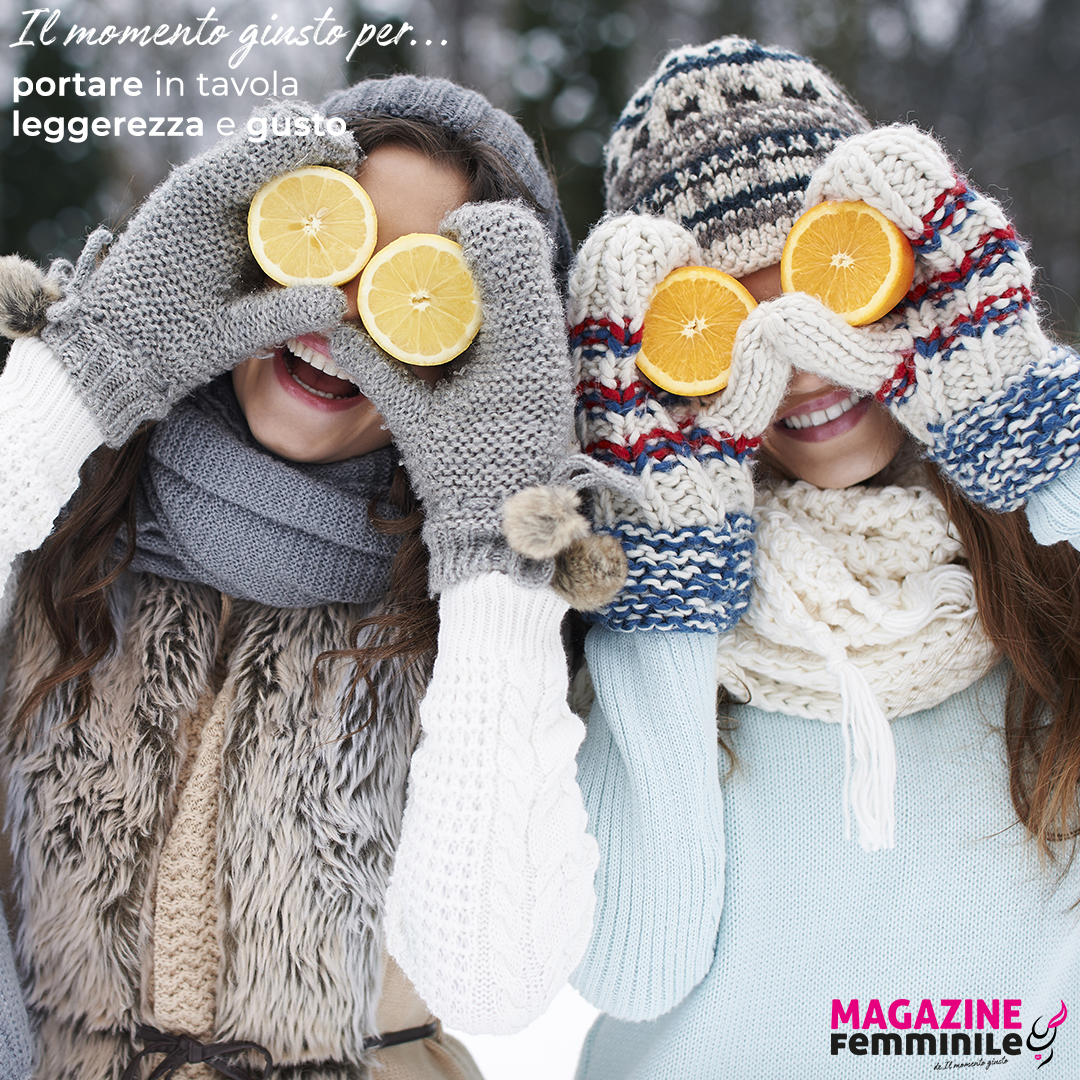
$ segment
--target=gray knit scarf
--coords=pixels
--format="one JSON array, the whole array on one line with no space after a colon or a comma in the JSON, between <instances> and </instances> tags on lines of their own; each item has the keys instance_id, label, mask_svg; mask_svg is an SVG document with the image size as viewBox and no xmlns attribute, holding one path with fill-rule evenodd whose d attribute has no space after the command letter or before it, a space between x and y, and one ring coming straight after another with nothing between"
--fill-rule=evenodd
<instances>
[{"instance_id":1,"label":"gray knit scarf","mask_svg":"<svg viewBox=\"0 0 1080 1080\"><path fill-rule=\"evenodd\" d=\"M401 516L385 498L398 457L391 447L341 462L317 466L286 461L263 449L251 435L227 374L187 397L154 429L141 473L137 499L136 553L132 568L174 579L210 585L229 595L281 608L313 607L331 602L370 602L380 599L388 587L390 567L400 538L376 532L369 518L369 504L373 497L380 517Z\"/></svg>"}]
</instances>

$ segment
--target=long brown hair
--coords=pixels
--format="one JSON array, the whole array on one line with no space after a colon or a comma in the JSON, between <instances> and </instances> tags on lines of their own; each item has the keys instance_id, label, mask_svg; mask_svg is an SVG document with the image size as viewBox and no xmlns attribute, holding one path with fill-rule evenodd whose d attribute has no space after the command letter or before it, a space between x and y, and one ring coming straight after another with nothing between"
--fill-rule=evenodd
<instances>
[{"instance_id":1,"label":"long brown hair","mask_svg":"<svg viewBox=\"0 0 1080 1080\"><path fill-rule=\"evenodd\" d=\"M1044 547L1032 538L1024 510L998 514L970 502L934 468L929 470L933 485L963 543L974 580L979 617L990 638L1011 664L1003 718L1011 797L1018 818L1036 840L1040 854L1052 860L1064 855L1064 870L1072 860L1080 830L1080 553L1066 541Z\"/></svg>"},{"instance_id":2,"label":"long brown hair","mask_svg":"<svg viewBox=\"0 0 1080 1080\"><path fill-rule=\"evenodd\" d=\"M54 688L75 679L77 716L89 706L93 669L117 642L107 600L109 588L130 564L134 555L136 487L149 436L147 428L118 451L102 447L85 463L78 492L67 515L42 547L28 556L26 585L39 604L58 646L54 669L39 681L18 710L15 723L23 725ZM438 603L427 595L427 551L420 534L424 516L403 468L396 470L388 497L401 516L379 518L372 500L372 523L377 530L402 537L392 565L388 592L377 613L352 627L353 647L323 654L316 660L315 680L322 665L338 657L355 663L355 680L367 682L374 712L378 693L370 674L377 664L392 658L401 670L431 657L437 641ZM486 144L455 135L423 121L367 115L348 125L364 153L391 143L411 147L459 169L466 178L472 202L522 198L536 210L543 210L503 154ZM115 540L124 527L128 546L118 559L114 554Z\"/></svg>"}]
</instances>

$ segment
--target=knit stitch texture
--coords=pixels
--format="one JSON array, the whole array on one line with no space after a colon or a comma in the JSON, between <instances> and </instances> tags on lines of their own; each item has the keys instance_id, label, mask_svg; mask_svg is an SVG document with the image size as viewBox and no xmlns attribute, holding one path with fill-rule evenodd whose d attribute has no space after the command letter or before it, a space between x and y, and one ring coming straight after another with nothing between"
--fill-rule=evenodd
<instances>
[{"instance_id":1,"label":"knit stitch texture","mask_svg":"<svg viewBox=\"0 0 1080 1080\"><path fill-rule=\"evenodd\" d=\"M331 337L334 362L345 369L388 421L414 489L424 505L423 537L430 553L429 588L433 595L470 576L496 569L524 583L547 584L553 571L550 562L529 560L513 552L501 534L502 508L505 499L528 486L550 483L565 468L573 432L573 392L562 305L551 267L551 241L539 219L521 203L469 203L446 216L442 232L461 243L465 259L482 295L483 323L460 368L430 388L397 362L388 361L363 330L345 325Z\"/></svg>"},{"instance_id":2,"label":"knit stitch texture","mask_svg":"<svg viewBox=\"0 0 1080 1080\"><path fill-rule=\"evenodd\" d=\"M641 377L634 361L640 348L642 324L653 289L674 267L703 262L703 253L686 229L663 218L632 214L607 219L594 229L580 251L570 283L571 342L578 376L578 435L585 453L640 482L636 498L621 491L601 490L593 508L594 527L612 533L621 542L629 564L629 577L620 594L592 618L614 629L724 630L737 620L748 604L753 546L751 458L787 384L788 366L761 350L733 368L729 386L713 399L682 399L658 390Z\"/></svg>"},{"instance_id":3,"label":"knit stitch texture","mask_svg":"<svg viewBox=\"0 0 1080 1080\"><path fill-rule=\"evenodd\" d=\"M970 499L997 510L1012 510L1075 460L1080 449L1080 355L1048 338L1040 327L1032 293L1032 269L1021 242L1001 207L959 176L935 139L909 126L897 125L857 135L838 146L815 173L805 196L808 207L826 199L862 199L888 215L911 240L917 260L913 290L889 316L865 328L850 327L808 295L791 293L761 305L748 319L747 347L796 359L799 367L839 384L873 394L891 410Z\"/></svg>"},{"instance_id":4,"label":"knit stitch texture","mask_svg":"<svg viewBox=\"0 0 1080 1080\"><path fill-rule=\"evenodd\" d=\"M460 583L442 593L438 652L431 686L421 705L422 738L412 760L402 836L387 900L386 929L388 947L423 997L447 1025L468 1032L508 1033L522 1028L545 1009L580 957L589 935L593 910L592 880L597 858L595 842L585 831L585 812L575 780L574 754L585 732L566 704L566 668L557 629L567 606L549 590L526 589L502 575L490 573ZM480 670L475 657L502 657L499 669Z\"/></svg>"},{"instance_id":5,"label":"knit stitch texture","mask_svg":"<svg viewBox=\"0 0 1080 1080\"><path fill-rule=\"evenodd\" d=\"M606 205L610 211L634 210L663 216L688 228L706 254L708 263L737 277L778 262L792 223L802 210L802 194L815 167L841 139L868 128L870 124L838 84L812 62L785 49L763 46L742 37L724 37L706 46L684 47L668 54L653 75L630 100L616 124L606 148Z\"/></svg>"},{"instance_id":6,"label":"knit stitch texture","mask_svg":"<svg viewBox=\"0 0 1080 1080\"><path fill-rule=\"evenodd\" d=\"M291 135L255 143L240 132L172 172L141 207L119 239L104 253L112 238L103 228L90 236L76 267L57 262L49 274L62 280L64 297L50 308L42 338L63 361L112 447L121 446L144 421L160 418L189 391L254 354L304 332L325 330L339 322L345 302L341 292L328 286L254 287L259 278L247 243L246 220L251 197L271 178L304 165L325 164L353 171L357 152L349 136ZM262 115L284 127L304 119L312 133L316 115L309 107L293 103L262 110Z\"/></svg>"}]
</instances>

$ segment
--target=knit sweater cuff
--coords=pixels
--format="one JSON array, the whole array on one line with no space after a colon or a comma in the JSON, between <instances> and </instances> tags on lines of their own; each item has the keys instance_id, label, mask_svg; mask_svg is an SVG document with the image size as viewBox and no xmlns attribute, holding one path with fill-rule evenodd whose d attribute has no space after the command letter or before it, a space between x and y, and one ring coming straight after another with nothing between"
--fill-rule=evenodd
<instances>
[{"instance_id":1,"label":"knit sweater cuff","mask_svg":"<svg viewBox=\"0 0 1080 1080\"><path fill-rule=\"evenodd\" d=\"M712 964L724 893L724 834L716 726L716 634L621 634L594 627L586 640L586 652L597 695L579 758L579 781L602 856L596 878L597 914L589 949L571 981L591 1003L622 1020L652 1019L670 1010L703 978Z\"/></svg>"},{"instance_id":2,"label":"knit sweater cuff","mask_svg":"<svg viewBox=\"0 0 1080 1080\"><path fill-rule=\"evenodd\" d=\"M1066 539L1080 549L1080 468L1075 467L1075 458L1073 467L1065 468L1049 483L1032 495L1027 504L1026 512L1031 533L1040 544L1049 545Z\"/></svg>"},{"instance_id":3,"label":"knit sweater cuff","mask_svg":"<svg viewBox=\"0 0 1080 1080\"><path fill-rule=\"evenodd\" d=\"M411 763L408 798L386 909L387 946L429 1007L448 1025L468 1032L508 1033L524 1027L544 1011L582 956L591 925L596 851L577 784L575 754L584 732L581 722L566 706L567 670L558 629L567 605L548 589L525 589L503 575L489 572L452 586L441 595L439 643L434 673L421 707L422 737Z\"/></svg>"},{"instance_id":4,"label":"knit sweater cuff","mask_svg":"<svg viewBox=\"0 0 1080 1080\"><path fill-rule=\"evenodd\" d=\"M78 487L81 464L102 441L102 434L59 360L38 338L25 338L14 342L0 380L0 426L5 436L5 452L0 462L0 494L5 510L0 526L0 577L5 577L11 560L18 552L36 549L49 534L54 519Z\"/></svg>"},{"instance_id":5,"label":"knit sweater cuff","mask_svg":"<svg viewBox=\"0 0 1080 1080\"><path fill-rule=\"evenodd\" d=\"M489 527L481 521L445 520L426 522L422 534L430 554L429 573L429 591L432 596L442 595L454 586L486 573L497 572L526 587L535 588L550 583L553 571L552 560L537 561L525 558L512 550L496 527Z\"/></svg>"}]
</instances>

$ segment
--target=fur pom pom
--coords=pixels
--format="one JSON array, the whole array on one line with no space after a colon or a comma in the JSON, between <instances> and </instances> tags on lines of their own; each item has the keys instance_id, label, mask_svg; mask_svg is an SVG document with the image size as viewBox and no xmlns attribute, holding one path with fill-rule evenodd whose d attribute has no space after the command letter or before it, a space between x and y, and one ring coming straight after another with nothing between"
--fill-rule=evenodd
<instances>
[{"instance_id":1,"label":"fur pom pom","mask_svg":"<svg viewBox=\"0 0 1080 1080\"><path fill-rule=\"evenodd\" d=\"M53 303L60 299L60 292L55 283L48 280L36 265L17 256L2 256L0 260L0 335L11 338L36 335L45 326L47 309Z\"/></svg>"},{"instance_id":2,"label":"fur pom pom","mask_svg":"<svg viewBox=\"0 0 1080 1080\"><path fill-rule=\"evenodd\" d=\"M577 493L568 488L552 486L535 486L518 492L506 500L503 509L503 532L511 548L521 555L538 560L550 559L576 541L588 536L590 532L589 524L578 511L580 501Z\"/></svg>"},{"instance_id":3,"label":"fur pom pom","mask_svg":"<svg viewBox=\"0 0 1080 1080\"><path fill-rule=\"evenodd\" d=\"M589 611L598 609L611 601L623 586L628 575L628 564L624 551L616 538L607 534L592 534L576 540L556 556L552 588L576 610Z\"/></svg>"}]
</instances>

